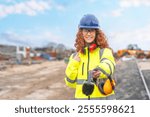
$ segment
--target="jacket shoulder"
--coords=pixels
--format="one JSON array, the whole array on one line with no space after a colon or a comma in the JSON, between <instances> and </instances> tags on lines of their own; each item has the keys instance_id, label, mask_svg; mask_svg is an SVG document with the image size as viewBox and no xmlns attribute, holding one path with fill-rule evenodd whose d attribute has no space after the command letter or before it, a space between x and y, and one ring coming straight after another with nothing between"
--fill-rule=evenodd
<instances>
[{"instance_id":1,"label":"jacket shoulder","mask_svg":"<svg viewBox=\"0 0 150 117\"><path fill-rule=\"evenodd\" d=\"M78 52L75 52L71 54L69 60L74 58L77 53Z\"/></svg>"}]
</instances>

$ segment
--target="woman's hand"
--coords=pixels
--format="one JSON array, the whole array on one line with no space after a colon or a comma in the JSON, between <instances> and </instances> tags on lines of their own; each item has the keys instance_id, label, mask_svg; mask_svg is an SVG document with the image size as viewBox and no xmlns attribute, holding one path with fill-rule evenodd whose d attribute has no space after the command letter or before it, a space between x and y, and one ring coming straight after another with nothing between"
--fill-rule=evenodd
<instances>
[{"instance_id":1,"label":"woman's hand","mask_svg":"<svg viewBox=\"0 0 150 117\"><path fill-rule=\"evenodd\" d=\"M80 60L79 53L77 53L73 59L79 62Z\"/></svg>"},{"instance_id":2,"label":"woman's hand","mask_svg":"<svg viewBox=\"0 0 150 117\"><path fill-rule=\"evenodd\" d=\"M95 69L92 73L94 79L98 78L100 75L100 70L96 70L95 72Z\"/></svg>"}]
</instances>

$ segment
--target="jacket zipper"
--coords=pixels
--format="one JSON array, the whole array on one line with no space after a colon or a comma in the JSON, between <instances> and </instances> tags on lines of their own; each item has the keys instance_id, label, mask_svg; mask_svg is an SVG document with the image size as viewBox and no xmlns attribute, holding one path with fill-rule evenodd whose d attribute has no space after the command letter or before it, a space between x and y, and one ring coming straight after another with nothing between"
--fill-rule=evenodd
<instances>
[{"instance_id":1,"label":"jacket zipper","mask_svg":"<svg viewBox=\"0 0 150 117\"><path fill-rule=\"evenodd\" d=\"M84 75L84 63L83 61L82 68L82 75Z\"/></svg>"},{"instance_id":2,"label":"jacket zipper","mask_svg":"<svg viewBox=\"0 0 150 117\"><path fill-rule=\"evenodd\" d=\"M89 64L90 58L89 51L89 47L88 49L88 57L87 70L87 78L89 74L88 72L89 70Z\"/></svg>"},{"instance_id":3,"label":"jacket zipper","mask_svg":"<svg viewBox=\"0 0 150 117\"><path fill-rule=\"evenodd\" d=\"M88 71L89 71L89 65L90 57L89 53L90 55L89 50L89 46L88 49L88 57L87 70L87 78L89 78L89 74L90 75ZM88 100L90 100L90 96L88 96ZM90 80L88 79L87 79L88 81Z\"/></svg>"}]
</instances>

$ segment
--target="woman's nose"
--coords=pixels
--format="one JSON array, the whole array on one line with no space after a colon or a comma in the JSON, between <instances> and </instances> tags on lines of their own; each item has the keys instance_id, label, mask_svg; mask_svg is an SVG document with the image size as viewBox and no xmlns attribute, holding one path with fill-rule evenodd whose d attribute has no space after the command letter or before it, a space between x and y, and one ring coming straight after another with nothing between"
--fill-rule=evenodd
<instances>
[{"instance_id":1,"label":"woman's nose","mask_svg":"<svg viewBox=\"0 0 150 117\"><path fill-rule=\"evenodd\" d=\"M90 35L92 33L89 31L88 30L87 35Z\"/></svg>"}]
</instances>

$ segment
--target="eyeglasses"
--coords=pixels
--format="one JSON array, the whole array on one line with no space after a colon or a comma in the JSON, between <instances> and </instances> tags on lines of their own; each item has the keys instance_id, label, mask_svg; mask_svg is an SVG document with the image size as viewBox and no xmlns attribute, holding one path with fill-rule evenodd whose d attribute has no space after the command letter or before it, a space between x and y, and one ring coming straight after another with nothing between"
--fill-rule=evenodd
<instances>
[{"instance_id":1,"label":"eyeglasses","mask_svg":"<svg viewBox=\"0 0 150 117\"><path fill-rule=\"evenodd\" d=\"M95 33L95 29L83 29L83 33L85 34L88 34L90 31L90 34L94 34Z\"/></svg>"}]
</instances>

